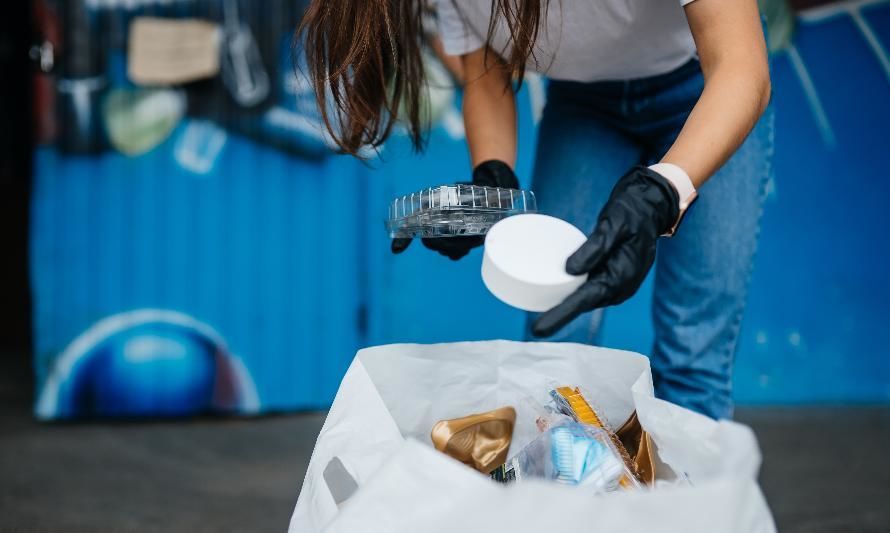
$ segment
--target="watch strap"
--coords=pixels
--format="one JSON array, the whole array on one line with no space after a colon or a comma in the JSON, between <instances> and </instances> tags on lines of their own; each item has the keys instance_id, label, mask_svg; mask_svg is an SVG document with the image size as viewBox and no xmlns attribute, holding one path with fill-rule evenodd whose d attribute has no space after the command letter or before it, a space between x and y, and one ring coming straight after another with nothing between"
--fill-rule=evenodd
<instances>
[{"instance_id":1,"label":"watch strap","mask_svg":"<svg viewBox=\"0 0 890 533\"><path fill-rule=\"evenodd\" d=\"M672 236L675 232L689 207L697 197L697 192L694 185L686 172L680 167L671 163L658 163L647 167L651 170L657 173L666 179L674 188L677 191L679 200L679 214L676 222L664 236Z\"/></svg>"}]
</instances>

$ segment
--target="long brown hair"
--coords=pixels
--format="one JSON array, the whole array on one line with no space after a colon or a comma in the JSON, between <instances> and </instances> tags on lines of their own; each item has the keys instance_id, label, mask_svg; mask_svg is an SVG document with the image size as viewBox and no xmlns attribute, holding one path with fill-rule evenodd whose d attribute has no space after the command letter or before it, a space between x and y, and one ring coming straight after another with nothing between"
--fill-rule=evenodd
<instances>
[{"instance_id":1,"label":"long brown hair","mask_svg":"<svg viewBox=\"0 0 890 533\"><path fill-rule=\"evenodd\" d=\"M428 125L422 108L426 81L422 59L423 37L422 17L424 0L311 0L296 35L298 53L305 53L309 75L325 125L335 142L344 152L354 155L364 146L378 147L388 138L396 121L404 121L416 150L422 150ZM534 46L549 0L491 0L491 14L487 38L490 44L498 21L503 20L510 35L508 50L497 51L512 74L521 84L527 61L534 56Z\"/></svg>"}]
</instances>

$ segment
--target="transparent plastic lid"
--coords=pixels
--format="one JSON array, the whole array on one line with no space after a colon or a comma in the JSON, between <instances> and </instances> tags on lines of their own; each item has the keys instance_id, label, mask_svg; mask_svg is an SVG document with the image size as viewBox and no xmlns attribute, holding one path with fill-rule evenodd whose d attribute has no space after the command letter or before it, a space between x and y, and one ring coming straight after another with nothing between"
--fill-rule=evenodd
<instances>
[{"instance_id":1,"label":"transparent plastic lid","mask_svg":"<svg viewBox=\"0 0 890 533\"><path fill-rule=\"evenodd\" d=\"M392 238L423 237L441 237L483 235L497 222L509 216L526 213L534 213L537 209L535 196L531 191L471 185L456 184L429 188L393 199L389 207L387 228Z\"/></svg>"}]
</instances>

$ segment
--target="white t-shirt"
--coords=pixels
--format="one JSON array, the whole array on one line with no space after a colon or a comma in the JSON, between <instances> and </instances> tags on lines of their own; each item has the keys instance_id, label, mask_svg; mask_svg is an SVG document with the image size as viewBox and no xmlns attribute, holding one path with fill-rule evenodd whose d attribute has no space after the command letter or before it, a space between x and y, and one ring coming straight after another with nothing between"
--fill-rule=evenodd
<instances>
[{"instance_id":1,"label":"white t-shirt","mask_svg":"<svg viewBox=\"0 0 890 533\"><path fill-rule=\"evenodd\" d=\"M530 57L527 69L555 79L578 81L627 80L666 73L682 65L696 55L695 45L682 6L693 0L550 0L546 21L542 20L535 46L536 61ZM491 13L492 0L432 0L437 10L439 31L446 53L453 55L462 55L479 49L485 44ZM497 25L492 41L492 49L501 53L509 44L509 33L502 19Z\"/></svg>"}]
</instances>

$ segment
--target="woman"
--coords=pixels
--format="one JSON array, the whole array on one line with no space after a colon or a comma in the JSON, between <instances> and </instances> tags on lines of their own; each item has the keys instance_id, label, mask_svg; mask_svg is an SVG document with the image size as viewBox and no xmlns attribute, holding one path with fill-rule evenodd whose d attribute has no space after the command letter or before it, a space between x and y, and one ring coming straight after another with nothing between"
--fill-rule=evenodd
<instances>
[{"instance_id":1,"label":"woman","mask_svg":"<svg viewBox=\"0 0 890 533\"><path fill-rule=\"evenodd\" d=\"M516 187L516 107L511 84L531 69L549 77L548 96L540 127L532 187L538 197L540 210L593 232L588 240L565 264L569 274L586 274L589 281L557 307L530 321L533 335L593 343L604 307L622 303L636 292L657 258L653 312L656 336L651 361L657 396L717 418L732 416L731 370L758 231L772 148L772 121L768 109L770 86L766 49L756 0L435 0L439 29L446 53L460 57L465 84L463 110L475 184ZM397 118L406 123L417 148L422 144L421 94L423 90L421 0L313 0L303 23L310 71L328 128L343 150L354 155L363 146L383 143ZM428 239L424 244L455 260L481 242L472 238ZM394 240L392 250L401 253L411 241Z\"/></svg>"}]
</instances>

